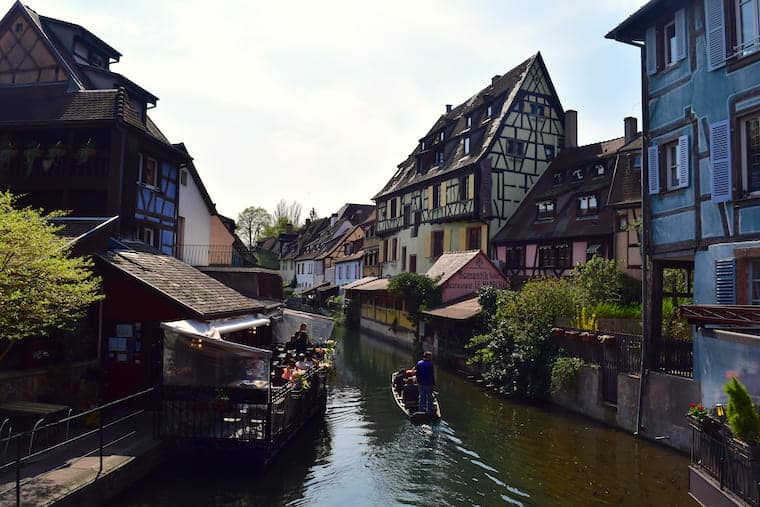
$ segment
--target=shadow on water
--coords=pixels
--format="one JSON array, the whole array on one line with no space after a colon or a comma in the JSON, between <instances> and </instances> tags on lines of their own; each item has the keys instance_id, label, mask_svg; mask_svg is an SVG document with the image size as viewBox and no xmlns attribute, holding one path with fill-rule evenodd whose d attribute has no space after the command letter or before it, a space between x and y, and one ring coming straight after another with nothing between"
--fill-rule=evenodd
<instances>
[{"instance_id":1,"label":"shadow on water","mask_svg":"<svg viewBox=\"0 0 760 507\"><path fill-rule=\"evenodd\" d=\"M170 461L133 488L121 501L120 506L186 505L241 506L468 505L669 505L693 505L687 495L687 459L666 449L549 406L520 404L503 400L462 379L438 369L438 382L444 419L438 426L414 426L404 418L389 393L390 372L412 363L412 355L375 339L338 329L339 351L331 383L326 416L298 437L266 472L257 472L241 464L225 468L199 460Z\"/></svg>"}]
</instances>

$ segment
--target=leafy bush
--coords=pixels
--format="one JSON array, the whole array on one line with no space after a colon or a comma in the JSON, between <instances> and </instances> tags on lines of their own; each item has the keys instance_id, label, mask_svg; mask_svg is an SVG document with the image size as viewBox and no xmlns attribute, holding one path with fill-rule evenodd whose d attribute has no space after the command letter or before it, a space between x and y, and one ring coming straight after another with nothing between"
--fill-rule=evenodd
<instances>
[{"instance_id":1,"label":"leafy bush","mask_svg":"<svg viewBox=\"0 0 760 507\"><path fill-rule=\"evenodd\" d=\"M345 318L343 304L343 297L339 296L331 296L326 300L325 305L330 315L337 324L345 324Z\"/></svg>"},{"instance_id":2,"label":"leafy bush","mask_svg":"<svg viewBox=\"0 0 760 507\"><path fill-rule=\"evenodd\" d=\"M393 296L401 297L404 301L406 310L410 315L411 319L414 324L418 323L421 317L421 312L425 310L440 304L441 298L440 289L437 285L436 281L424 275L415 273L403 272L390 279L388 291Z\"/></svg>"},{"instance_id":3,"label":"leafy bush","mask_svg":"<svg viewBox=\"0 0 760 507\"><path fill-rule=\"evenodd\" d=\"M577 382L580 371L585 365L584 361L579 358L563 357L559 357L553 362L551 373L551 388L552 392L574 389L577 387Z\"/></svg>"},{"instance_id":4,"label":"leafy bush","mask_svg":"<svg viewBox=\"0 0 760 507\"><path fill-rule=\"evenodd\" d=\"M593 307L593 313L599 318L624 318L641 319L642 313L642 308L641 304L631 304L627 305L621 304L600 302Z\"/></svg>"},{"instance_id":5,"label":"leafy bush","mask_svg":"<svg viewBox=\"0 0 760 507\"><path fill-rule=\"evenodd\" d=\"M747 443L757 443L760 439L760 419L747 388L735 377L731 377L731 379L724 387L724 391L729 395L729 399L726 409L728 423L734 435L739 439Z\"/></svg>"},{"instance_id":6,"label":"leafy bush","mask_svg":"<svg viewBox=\"0 0 760 507\"><path fill-rule=\"evenodd\" d=\"M590 311L588 311L586 307L582 307L576 307L575 316L571 322L571 326L577 329L590 330L597 330L598 326L597 315Z\"/></svg>"},{"instance_id":7,"label":"leafy bush","mask_svg":"<svg viewBox=\"0 0 760 507\"><path fill-rule=\"evenodd\" d=\"M497 291L495 312L488 324L486 332L473 338L467 346L474 351L470 363L479 362L488 367L484 377L503 394L527 398L542 397L549 393L551 370L557 352L548 336L556 320L572 318L577 304L584 304L587 298L584 292L567 279L549 278L528 281L519 292Z\"/></svg>"},{"instance_id":8,"label":"leafy bush","mask_svg":"<svg viewBox=\"0 0 760 507\"><path fill-rule=\"evenodd\" d=\"M571 275L575 283L587 293L591 305L603 302L611 302L616 303L621 301L621 296L623 285L623 274L617 267L615 259L605 259L595 255L593 258L584 264L578 264L573 270Z\"/></svg>"}]
</instances>

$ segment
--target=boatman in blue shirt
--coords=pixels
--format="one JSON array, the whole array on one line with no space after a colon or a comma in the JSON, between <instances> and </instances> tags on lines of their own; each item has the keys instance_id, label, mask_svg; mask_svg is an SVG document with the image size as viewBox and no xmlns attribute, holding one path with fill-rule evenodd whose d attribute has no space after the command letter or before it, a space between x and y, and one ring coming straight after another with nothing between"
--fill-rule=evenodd
<instances>
[{"instance_id":1,"label":"boatman in blue shirt","mask_svg":"<svg viewBox=\"0 0 760 507\"><path fill-rule=\"evenodd\" d=\"M434 368L432 362L432 353L426 350L423 355L423 359L418 362L415 367L419 390L418 411L424 411L428 414L433 414L433 389L435 385L435 377Z\"/></svg>"}]
</instances>

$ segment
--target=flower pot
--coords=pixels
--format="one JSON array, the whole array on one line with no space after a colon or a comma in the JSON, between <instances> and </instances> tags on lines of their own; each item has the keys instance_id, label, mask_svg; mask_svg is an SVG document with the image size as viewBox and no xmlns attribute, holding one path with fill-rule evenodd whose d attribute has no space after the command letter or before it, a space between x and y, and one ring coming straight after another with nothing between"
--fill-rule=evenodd
<instances>
[{"instance_id":1,"label":"flower pot","mask_svg":"<svg viewBox=\"0 0 760 507\"><path fill-rule=\"evenodd\" d=\"M751 444L732 437L729 441L729 445L735 450L739 453L743 455L748 457L753 460L757 460L760 459L760 445L755 443Z\"/></svg>"}]
</instances>

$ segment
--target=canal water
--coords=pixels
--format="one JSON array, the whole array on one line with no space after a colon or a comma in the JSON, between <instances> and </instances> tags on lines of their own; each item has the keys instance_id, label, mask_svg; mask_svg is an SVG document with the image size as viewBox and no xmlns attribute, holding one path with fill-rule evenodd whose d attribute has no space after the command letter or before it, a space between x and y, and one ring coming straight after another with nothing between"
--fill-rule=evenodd
<instances>
[{"instance_id":1,"label":"canal water","mask_svg":"<svg viewBox=\"0 0 760 507\"><path fill-rule=\"evenodd\" d=\"M663 506L695 505L687 496L687 459L682 455L556 408L515 403L494 396L462 378L437 369L443 420L437 427L415 426L403 417L388 391L391 372L412 362L411 355L367 336L336 329L339 347L324 420L317 419L262 475L242 466L222 467L199 459L165 463L119 500L118 506L381 506L404 505L445 506L547 505L578 506L600 505Z\"/></svg>"}]
</instances>

